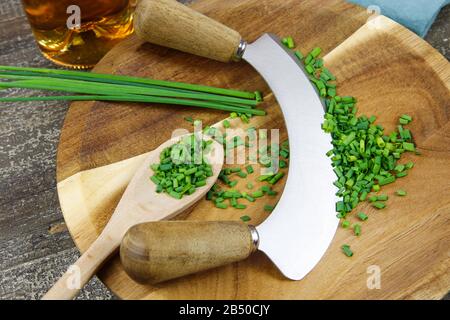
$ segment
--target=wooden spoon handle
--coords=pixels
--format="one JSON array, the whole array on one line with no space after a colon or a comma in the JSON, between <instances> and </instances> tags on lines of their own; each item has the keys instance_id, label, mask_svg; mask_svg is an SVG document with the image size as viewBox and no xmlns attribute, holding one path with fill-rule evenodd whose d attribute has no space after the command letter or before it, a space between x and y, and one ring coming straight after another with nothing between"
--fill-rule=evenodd
<instances>
[{"instance_id":1,"label":"wooden spoon handle","mask_svg":"<svg viewBox=\"0 0 450 320\"><path fill-rule=\"evenodd\" d=\"M126 233L120 248L121 261L128 275L138 282L153 284L246 259L257 247L257 235L255 227L239 222L199 222L177 221L164 221L162 222L153 222L140 224L133 227Z\"/></svg>"},{"instance_id":2,"label":"wooden spoon handle","mask_svg":"<svg viewBox=\"0 0 450 320\"><path fill-rule=\"evenodd\" d=\"M78 293L97 271L102 265L117 249L120 243L120 239L112 238L102 234L91 246L63 275L43 297L42 300L69 300L75 298Z\"/></svg>"},{"instance_id":3,"label":"wooden spoon handle","mask_svg":"<svg viewBox=\"0 0 450 320\"><path fill-rule=\"evenodd\" d=\"M239 33L227 27L216 21L205 16L174 0L140 0L137 6L135 16L135 26L136 34L142 39L152 43L220 61L225 62L236 59L242 39Z\"/></svg>"}]
</instances>

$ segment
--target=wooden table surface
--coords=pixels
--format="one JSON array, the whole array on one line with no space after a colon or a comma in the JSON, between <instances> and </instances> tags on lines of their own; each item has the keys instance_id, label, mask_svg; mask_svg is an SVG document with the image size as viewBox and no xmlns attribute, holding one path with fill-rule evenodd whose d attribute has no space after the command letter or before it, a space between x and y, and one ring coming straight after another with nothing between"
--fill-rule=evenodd
<instances>
[{"instance_id":1,"label":"wooden table surface","mask_svg":"<svg viewBox=\"0 0 450 320\"><path fill-rule=\"evenodd\" d=\"M39 104L24 103L4 105L0 106L0 295L0 299L35 299L41 297L68 265L74 262L79 255L65 226L57 198L55 173L56 163L56 153L60 130L69 104L58 102L46 102ZM40 55L21 7L20 0L2 0L0 4L0 64L42 67L55 67ZM441 12L426 39L448 59L450 59L450 5ZM113 299L114 297L95 277L83 291L79 298L84 299ZM16 95L13 90L6 95ZM450 298L449 293L445 298Z\"/></svg>"}]
</instances>

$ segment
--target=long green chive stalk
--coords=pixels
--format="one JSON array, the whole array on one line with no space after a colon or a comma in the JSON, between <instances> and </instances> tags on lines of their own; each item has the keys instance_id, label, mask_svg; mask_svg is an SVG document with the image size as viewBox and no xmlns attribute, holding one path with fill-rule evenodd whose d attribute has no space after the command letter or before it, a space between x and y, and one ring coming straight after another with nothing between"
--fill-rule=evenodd
<instances>
[{"instance_id":1,"label":"long green chive stalk","mask_svg":"<svg viewBox=\"0 0 450 320\"><path fill-rule=\"evenodd\" d=\"M100 96L92 95L78 95L76 96L55 96L33 97L10 97L0 98L0 102L10 102L43 101L61 101L65 100L70 101L111 101L128 102L151 103L171 104L176 105L189 106L212 109L221 110L231 112L238 112L243 109L237 106L217 104L203 101L183 100L171 98L157 97L132 96L128 95L118 96L110 96L104 95ZM244 111L256 115L261 116L265 115L265 111L258 109L252 109Z\"/></svg>"},{"instance_id":2,"label":"long green chive stalk","mask_svg":"<svg viewBox=\"0 0 450 320\"><path fill-rule=\"evenodd\" d=\"M125 95L132 94L148 96L171 97L193 99L221 102L239 105L257 106L257 102L254 100L248 100L239 98L207 94L192 93L180 91L175 91L163 89L128 86L113 84L96 83L95 86L86 81L60 79L56 81L53 79L46 79L32 78L27 80L20 80L12 82L1 82L0 87L7 88L21 88L47 90L71 92L79 93L92 94L117 95L119 92Z\"/></svg>"},{"instance_id":3,"label":"long green chive stalk","mask_svg":"<svg viewBox=\"0 0 450 320\"><path fill-rule=\"evenodd\" d=\"M0 66L0 77L9 81L0 81L0 88L19 88L37 90L47 90L71 93L76 95L60 96L2 97L0 102L35 101L61 100L80 101L92 100L111 101L123 101L149 103L156 103L193 106L227 111L249 116L256 115L265 115L265 111L255 108L260 101L255 93L182 83L124 76L99 74L75 71Z\"/></svg>"},{"instance_id":4,"label":"long green chive stalk","mask_svg":"<svg viewBox=\"0 0 450 320\"><path fill-rule=\"evenodd\" d=\"M76 77L77 80L86 80L107 83L113 83L110 81L120 81L123 83L132 84L151 85L161 87L174 88L200 92L210 93L227 96L232 96L247 99L255 99L255 93L212 87L178 82L150 79L137 77L116 75L92 73L79 71L39 68L5 66L0 66L0 73L7 73L8 71L25 72L23 73L29 72L44 76L49 76L61 78L72 78Z\"/></svg>"}]
</instances>

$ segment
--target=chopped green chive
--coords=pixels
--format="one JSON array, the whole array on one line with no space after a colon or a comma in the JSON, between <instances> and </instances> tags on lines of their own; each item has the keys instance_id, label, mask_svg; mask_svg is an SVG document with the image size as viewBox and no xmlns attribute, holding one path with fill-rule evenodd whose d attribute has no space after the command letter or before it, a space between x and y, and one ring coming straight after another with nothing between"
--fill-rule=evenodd
<instances>
[{"instance_id":1,"label":"chopped green chive","mask_svg":"<svg viewBox=\"0 0 450 320\"><path fill-rule=\"evenodd\" d=\"M274 208L273 206L269 205L265 205L264 208L265 211L272 212Z\"/></svg>"},{"instance_id":2,"label":"chopped green chive","mask_svg":"<svg viewBox=\"0 0 450 320\"><path fill-rule=\"evenodd\" d=\"M407 194L408 193L404 190L402 189L398 189L400 190L397 190L396 194L399 196L406 196Z\"/></svg>"},{"instance_id":3,"label":"chopped green chive","mask_svg":"<svg viewBox=\"0 0 450 320\"><path fill-rule=\"evenodd\" d=\"M386 177L382 177L379 179L378 180L379 185L381 186L392 183L393 182L396 180L395 176L391 176L393 175Z\"/></svg>"},{"instance_id":4,"label":"chopped green chive","mask_svg":"<svg viewBox=\"0 0 450 320\"><path fill-rule=\"evenodd\" d=\"M314 59L312 55L311 54L310 52L306 57L304 61L304 64L307 65L308 65L312 62L313 62Z\"/></svg>"},{"instance_id":5,"label":"chopped green chive","mask_svg":"<svg viewBox=\"0 0 450 320\"><path fill-rule=\"evenodd\" d=\"M336 203L336 212L340 212L345 211L345 205L343 201L339 201L337 202Z\"/></svg>"},{"instance_id":6,"label":"chopped green chive","mask_svg":"<svg viewBox=\"0 0 450 320\"><path fill-rule=\"evenodd\" d=\"M231 181L229 182L229 186L233 188L234 187L237 185L238 181L236 179L235 181Z\"/></svg>"},{"instance_id":7,"label":"chopped green chive","mask_svg":"<svg viewBox=\"0 0 450 320\"><path fill-rule=\"evenodd\" d=\"M215 206L218 208L222 209L226 209L228 206L226 204L222 202L218 203L216 202Z\"/></svg>"},{"instance_id":8,"label":"chopped green chive","mask_svg":"<svg viewBox=\"0 0 450 320\"><path fill-rule=\"evenodd\" d=\"M289 36L289 37L284 38L283 37L282 42L287 48L292 49L296 46L295 45L293 38Z\"/></svg>"},{"instance_id":9,"label":"chopped green chive","mask_svg":"<svg viewBox=\"0 0 450 320\"><path fill-rule=\"evenodd\" d=\"M155 183L153 184L160 185L160 180L155 176L153 176L149 179L153 180L151 181Z\"/></svg>"},{"instance_id":10,"label":"chopped green chive","mask_svg":"<svg viewBox=\"0 0 450 320\"><path fill-rule=\"evenodd\" d=\"M407 169L410 169L414 167L414 163L410 161L411 162L406 163L405 166Z\"/></svg>"},{"instance_id":11,"label":"chopped green chive","mask_svg":"<svg viewBox=\"0 0 450 320\"><path fill-rule=\"evenodd\" d=\"M251 218L247 215L243 216L240 217L240 218L243 222L247 222L251 220Z\"/></svg>"},{"instance_id":12,"label":"chopped green chive","mask_svg":"<svg viewBox=\"0 0 450 320\"><path fill-rule=\"evenodd\" d=\"M246 178L247 176L247 174L245 172L241 171L242 172L238 172L238 176L242 178Z\"/></svg>"},{"instance_id":13,"label":"chopped green chive","mask_svg":"<svg viewBox=\"0 0 450 320\"><path fill-rule=\"evenodd\" d=\"M263 191L259 190L254 192L251 194L252 199L253 198L259 198L263 196L264 195Z\"/></svg>"},{"instance_id":14,"label":"chopped green chive","mask_svg":"<svg viewBox=\"0 0 450 320\"><path fill-rule=\"evenodd\" d=\"M342 227L344 228L348 228L350 226L350 222L348 220L344 220L342 223Z\"/></svg>"},{"instance_id":15,"label":"chopped green chive","mask_svg":"<svg viewBox=\"0 0 450 320\"><path fill-rule=\"evenodd\" d=\"M304 57L302 53L298 50L297 49L294 53L299 60L302 60Z\"/></svg>"},{"instance_id":16,"label":"chopped green chive","mask_svg":"<svg viewBox=\"0 0 450 320\"><path fill-rule=\"evenodd\" d=\"M260 91L256 91L254 92L256 101L261 102L263 101L263 96L261 92Z\"/></svg>"},{"instance_id":17,"label":"chopped green chive","mask_svg":"<svg viewBox=\"0 0 450 320\"><path fill-rule=\"evenodd\" d=\"M362 212L359 212L357 215L360 220L362 221L366 221L368 218L368 216Z\"/></svg>"},{"instance_id":18,"label":"chopped green chive","mask_svg":"<svg viewBox=\"0 0 450 320\"><path fill-rule=\"evenodd\" d=\"M195 184L196 187L201 187L206 185L206 180L199 180L201 181L197 181Z\"/></svg>"},{"instance_id":19,"label":"chopped green chive","mask_svg":"<svg viewBox=\"0 0 450 320\"><path fill-rule=\"evenodd\" d=\"M375 202L371 205L374 205L372 206L378 209L384 209L386 206L387 205L383 202Z\"/></svg>"},{"instance_id":20,"label":"chopped green chive","mask_svg":"<svg viewBox=\"0 0 450 320\"><path fill-rule=\"evenodd\" d=\"M360 236L361 234L361 226L359 224L355 224L353 227L354 233L356 236Z\"/></svg>"},{"instance_id":21,"label":"chopped green chive","mask_svg":"<svg viewBox=\"0 0 450 320\"><path fill-rule=\"evenodd\" d=\"M402 118L400 118L399 121L400 124L405 125L409 123L409 121Z\"/></svg>"},{"instance_id":22,"label":"chopped green chive","mask_svg":"<svg viewBox=\"0 0 450 320\"><path fill-rule=\"evenodd\" d=\"M285 149L282 149L280 152L280 156L284 158L284 159L288 159L289 157L289 151Z\"/></svg>"},{"instance_id":23,"label":"chopped green chive","mask_svg":"<svg viewBox=\"0 0 450 320\"><path fill-rule=\"evenodd\" d=\"M322 48L317 47L313 49L310 53L313 58L315 58L319 56L322 50L320 49Z\"/></svg>"},{"instance_id":24,"label":"chopped green chive","mask_svg":"<svg viewBox=\"0 0 450 320\"><path fill-rule=\"evenodd\" d=\"M407 151L414 152L415 150L415 145L412 143L407 142L403 142L403 148Z\"/></svg>"},{"instance_id":25,"label":"chopped green chive","mask_svg":"<svg viewBox=\"0 0 450 320\"><path fill-rule=\"evenodd\" d=\"M262 182L263 181L269 180L269 179L273 177L273 175L262 175L257 179Z\"/></svg>"},{"instance_id":26,"label":"chopped green chive","mask_svg":"<svg viewBox=\"0 0 450 320\"><path fill-rule=\"evenodd\" d=\"M283 172L278 172L276 175L271 178L268 182L273 185L274 184L278 182L283 176L284 178L285 173Z\"/></svg>"},{"instance_id":27,"label":"chopped green chive","mask_svg":"<svg viewBox=\"0 0 450 320\"><path fill-rule=\"evenodd\" d=\"M245 195L246 200L248 200L250 202L254 202L255 200L256 199L248 195Z\"/></svg>"},{"instance_id":28,"label":"chopped green chive","mask_svg":"<svg viewBox=\"0 0 450 320\"><path fill-rule=\"evenodd\" d=\"M182 198L182 194L174 191L170 191L169 194L171 196L176 199L180 199Z\"/></svg>"},{"instance_id":29,"label":"chopped green chive","mask_svg":"<svg viewBox=\"0 0 450 320\"><path fill-rule=\"evenodd\" d=\"M231 191L225 191L224 193L223 191L222 197L225 198L231 198L236 196L235 192Z\"/></svg>"},{"instance_id":30,"label":"chopped green chive","mask_svg":"<svg viewBox=\"0 0 450 320\"><path fill-rule=\"evenodd\" d=\"M412 121L412 117L408 115L405 114L401 116L399 120L401 124L407 124L411 122ZM404 122L406 123L402 123L402 121Z\"/></svg>"},{"instance_id":31,"label":"chopped green chive","mask_svg":"<svg viewBox=\"0 0 450 320\"><path fill-rule=\"evenodd\" d=\"M404 172L400 172L396 174L396 177L399 178L404 177L408 175L408 172L406 171L402 171Z\"/></svg>"},{"instance_id":32,"label":"chopped green chive","mask_svg":"<svg viewBox=\"0 0 450 320\"><path fill-rule=\"evenodd\" d=\"M308 73L311 74L314 72L314 68L310 65L306 65L305 68Z\"/></svg>"},{"instance_id":33,"label":"chopped green chive","mask_svg":"<svg viewBox=\"0 0 450 320\"><path fill-rule=\"evenodd\" d=\"M351 250L349 245L348 245L345 244L341 246L342 252L348 257L352 257L353 255L353 254L352 250Z\"/></svg>"},{"instance_id":34,"label":"chopped green chive","mask_svg":"<svg viewBox=\"0 0 450 320\"><path fill-rule=\"evenodd\" d=\"M247 165L246 168L248 174L252 174L254 171L253 167L251 165Z\"/></svg>"},{"instance_id":35,"label":"chopped green chive","mask_svg":"<svg viewBox=\"0 0 450 320\"><path fill-rule=\"evenodd\" d=\"M224 201L226 199L219 197L215 199L215 203L220 203Z\"/></svg>"},{"instance_id":36,"label":"chopped green chive","mask_svg":"<svg viewBox=\"0 0 450 320\"><path fill-rule=\"evenodd\" d=\"M367 197L368 193L367 191L363 191L360 196L360 201L365 201Z\"/></svg>"}]
</instances>

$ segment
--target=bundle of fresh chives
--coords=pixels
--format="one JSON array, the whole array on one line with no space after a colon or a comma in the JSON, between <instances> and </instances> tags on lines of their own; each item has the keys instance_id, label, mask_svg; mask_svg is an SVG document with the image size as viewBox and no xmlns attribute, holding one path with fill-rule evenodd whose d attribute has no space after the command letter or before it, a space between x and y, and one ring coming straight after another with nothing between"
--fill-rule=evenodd
<instances>
[{"instance_id":1,"label":"bundle of fresh chives","mask_svg":"<svg viewBox=\"0 0 450 320\"><path fill-rule=\"evenodd\" d=\"M0 98L0 102L35 101L61 100L80 101L94 100L107 101L118 101L183 105L214 109L251 115L265 115L265 111L255 108L260 101L255 93L184 83L125 76L91 73L76 71L6 66L0 66L0 78L7 81L0 81L0 89L15 88L56 91L71 93L75 95L51 96L14 97L6 97Z\"/></svg>"}]
</instances>

